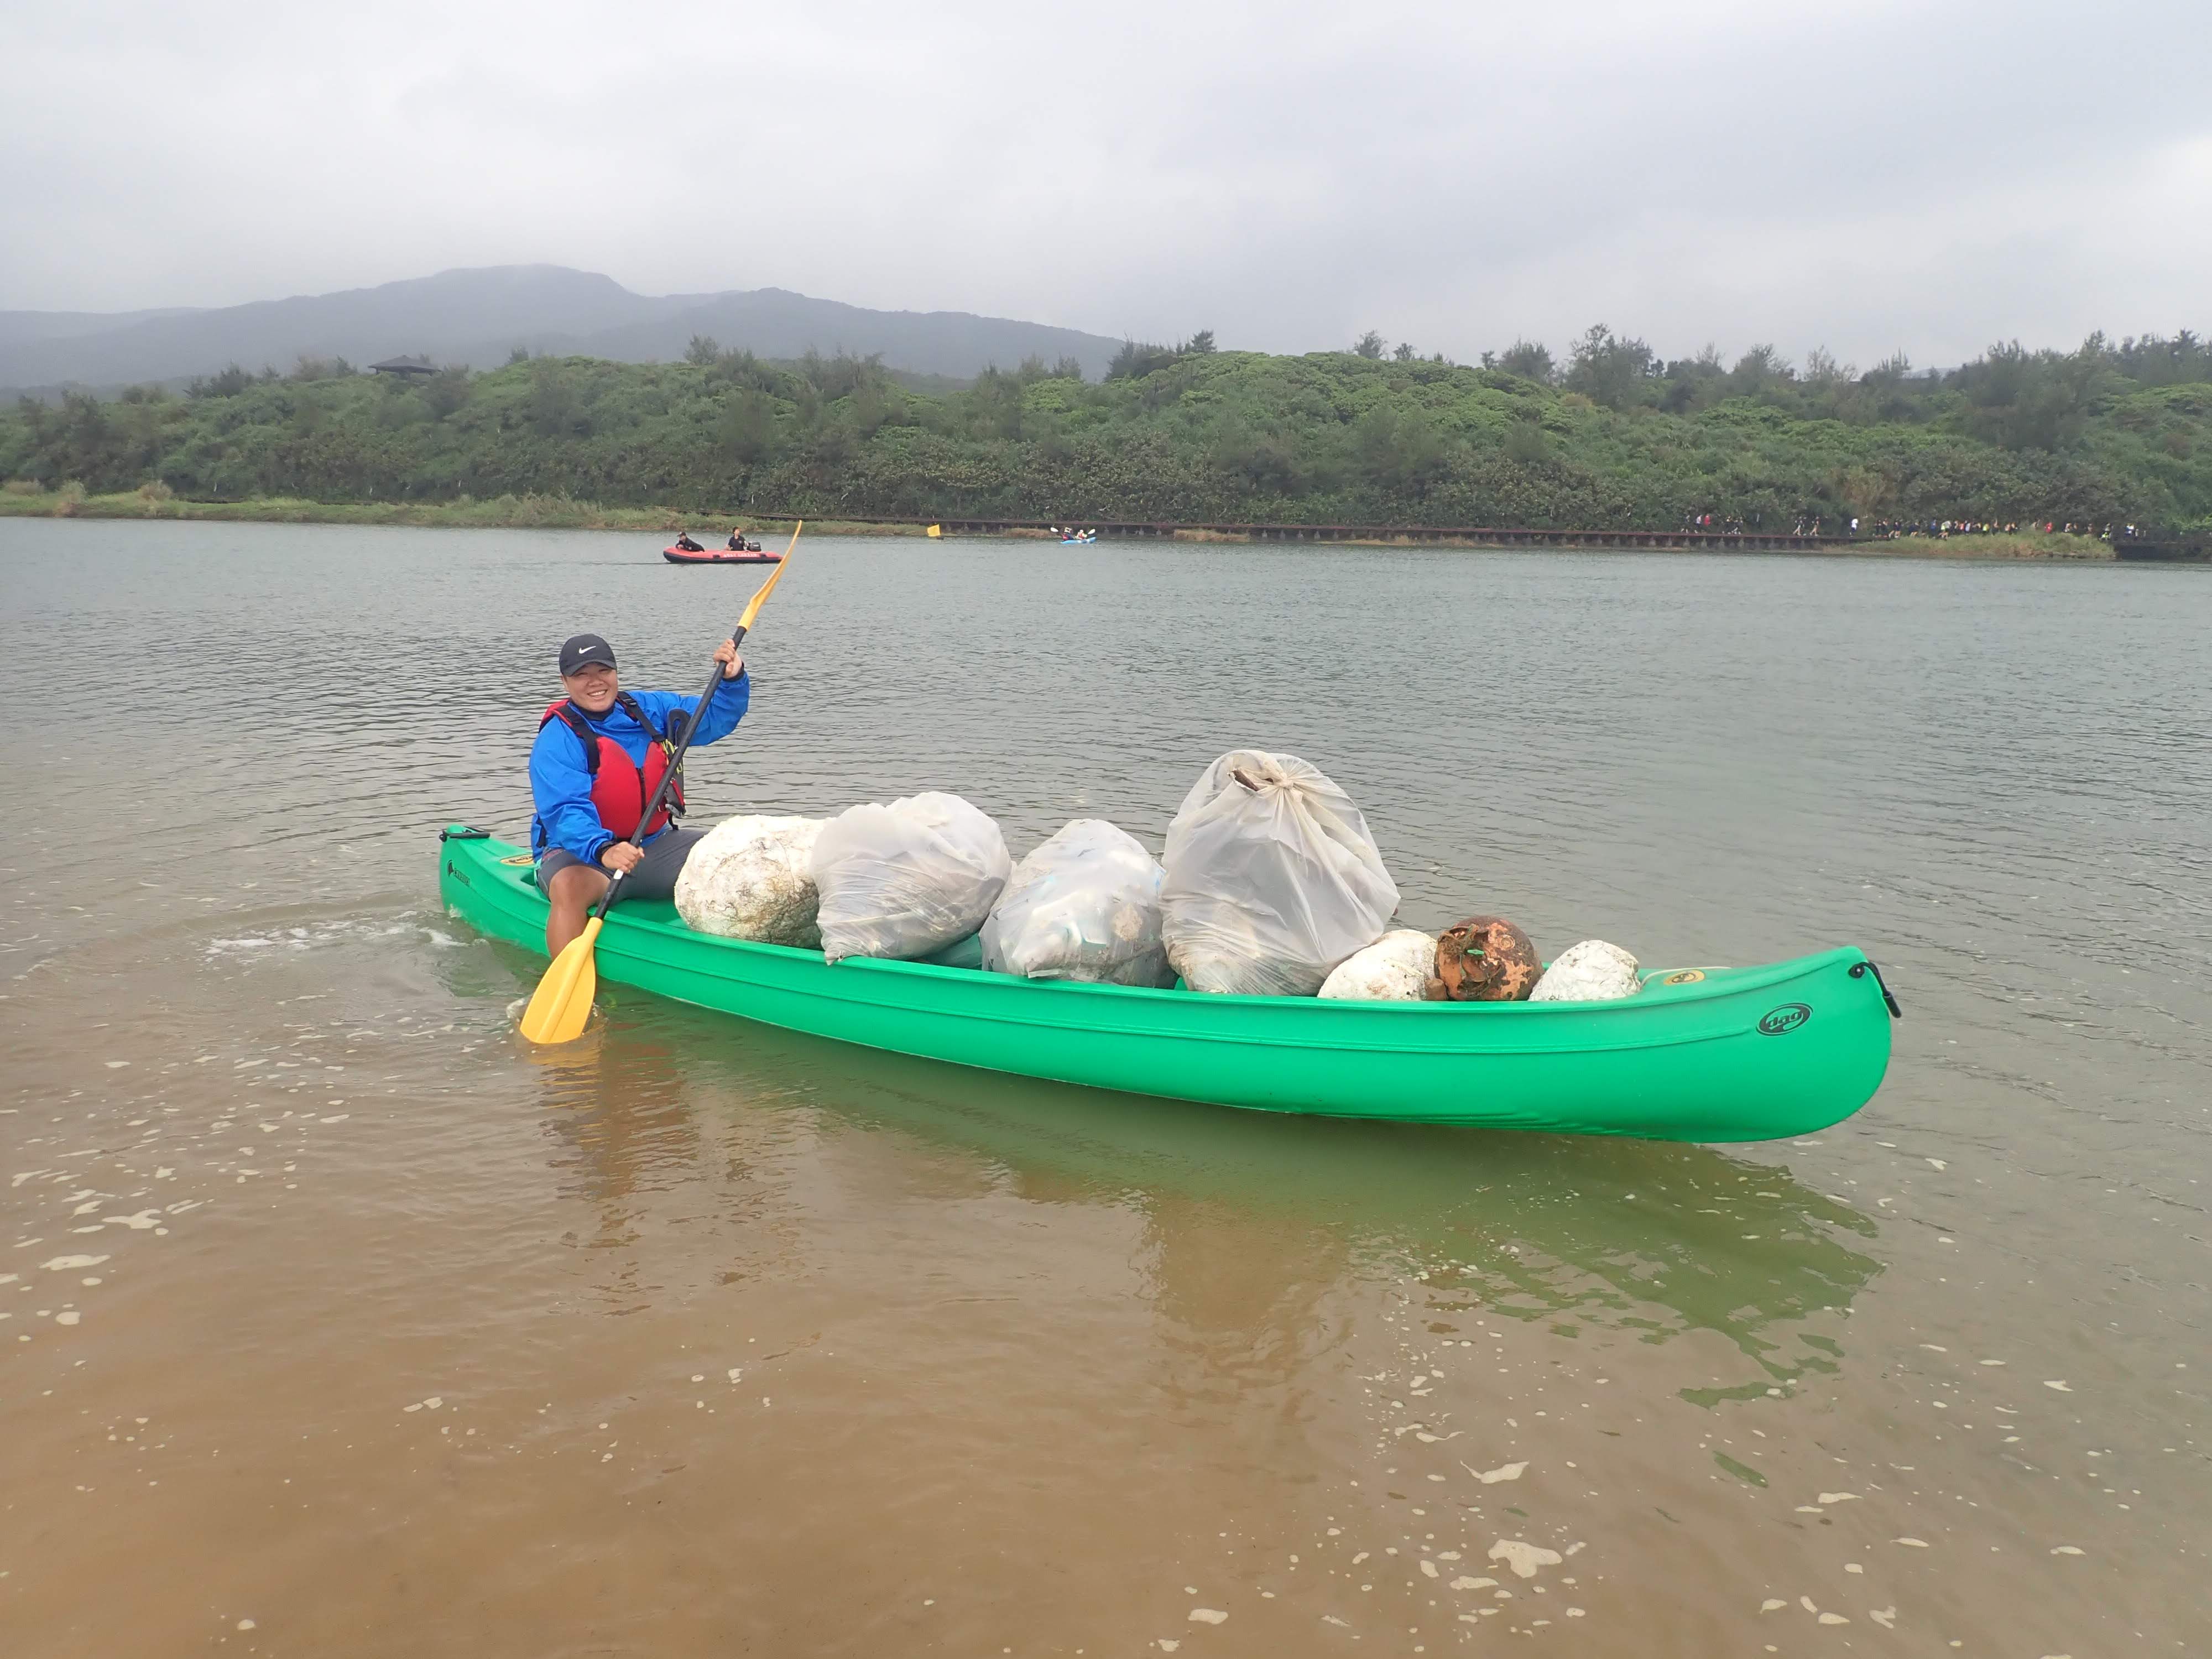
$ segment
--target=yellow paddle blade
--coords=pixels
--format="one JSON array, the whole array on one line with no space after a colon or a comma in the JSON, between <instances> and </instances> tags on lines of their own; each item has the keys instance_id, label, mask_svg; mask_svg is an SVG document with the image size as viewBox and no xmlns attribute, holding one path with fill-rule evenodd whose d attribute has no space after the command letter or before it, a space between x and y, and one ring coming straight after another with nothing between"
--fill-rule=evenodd
<instances>
[{"instance_id":1,"label":"yellow paddle blade","mask_svg":"<svg viewBox=\"0 0 2212 1659\"><path fill-rule=\"evenodd\" d=\"M942 534L941 525L933 524L927 527L926 535L932 538L941 538Z\"/></svg>"},{"instance_id":2,"label":"yellow paddle blade","mask_svg":"<svg viewBox=\"0 0 2212 1659\"><path fill-rule=\"evenodd\" d=\"M755 595L742 615L738 626L740 630L750 630L761 609L786 570L804 523L801 520L795 524L792 538L786 552L767 580Z\"/></svg>"},{"instance_id":3,"label":"yellow paddle blade","mask_svg":"<svg viewBox=\"0 0 2212 1659\"><path fill-rule=\"evenodd\" d=\"M596 915L588 920L582 933L559 953L544 974L520 1021L520 1033L532 1042L559 1045L580 1036L589 1018L596 988L594 945L604 920Z\"/></svg>"}]
</instances>

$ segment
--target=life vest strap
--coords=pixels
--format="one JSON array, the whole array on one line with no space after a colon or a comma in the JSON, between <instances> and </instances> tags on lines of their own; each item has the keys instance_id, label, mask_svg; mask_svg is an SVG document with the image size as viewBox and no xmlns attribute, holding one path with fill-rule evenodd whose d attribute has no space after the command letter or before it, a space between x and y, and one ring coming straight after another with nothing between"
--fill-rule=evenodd
<instances>
[{"instance_id":1,"label":"life vest strap","mask_svg":"<svg viewBox=\"0 0 2212 1659\"><path fill-rule=\"evenodd\" d=\"M568 726L582 747L586 770L591 778L593 805L611 833L652 836L685 812L680 768L652 823L635 825L629 831L617 830L607 817L611 811L617 821L639 815L675 751L670 733L658 727L638 701L628 692L617 692L615 703L647 732L649 743L660 750L658 766L649 747L647 765L634 763L615 739L592 727L585 714L567 698L547 707L539 726L556 718ZM601 778L604 749L610 748L621 756L629 773L618 786ZM604 792L611 787L635 791L635 801L623 800L618 805ZM671 726L678 735L691 716L680 710L672 713Z\"/></svg>"}]
</instances>

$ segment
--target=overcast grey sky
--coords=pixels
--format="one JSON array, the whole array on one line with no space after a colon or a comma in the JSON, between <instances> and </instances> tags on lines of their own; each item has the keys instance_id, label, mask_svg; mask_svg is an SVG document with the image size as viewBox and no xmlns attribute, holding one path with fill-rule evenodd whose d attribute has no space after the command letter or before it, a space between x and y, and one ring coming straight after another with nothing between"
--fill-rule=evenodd
<instances>
[{"instance_id":1,"label":"overcast grey sky","mask_svg":"<svg viewBox=\"0 0 2212 1659\"><path fill-rule=\"evenodd\" d=\"M1600 319L1671 355L1772 341L1794 358L1820 344L1863 365L1900 348L1921 362L1954 363L1998 337L2070 346L2088 331L2212 330L2212 15L2206 0L1461 0L1461 3L899 3L732 0L372 0L334 9L284 0L0 0L9 67L0 106L0 308L94 309L220 304L370 284L461 265L550 261L605 272L646 294L775 285L872 307L969 310L1153 338L1212 326L1224 345L1287 351L1341 346L1366 327L1464 359L1523 334L1555 346Z\"/></svg>"}]
</instances>

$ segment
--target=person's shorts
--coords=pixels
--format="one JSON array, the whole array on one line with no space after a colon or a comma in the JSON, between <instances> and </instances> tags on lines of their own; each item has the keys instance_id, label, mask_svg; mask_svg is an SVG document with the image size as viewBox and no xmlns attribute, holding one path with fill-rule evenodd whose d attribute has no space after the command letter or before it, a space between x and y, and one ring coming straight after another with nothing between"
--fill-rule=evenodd
<instances>
[{"instance_id":1,"label":"person's shorts","mask_svg":"<svg viewBox=\"0 0 2212 1659\"><path fill-rule=\"evenodd\" d=\"M707 833L705 830L678 828L668 830L646 846L641 861L623 884L623 897L665 900L672 898L677 878L691 850ZM547 888L551 878L565 867L580 865L605 876L607 872L596 863L587 863L563 848L551 848L541 854L535 868L539 888Z\"/></svg>"}]
</instances>

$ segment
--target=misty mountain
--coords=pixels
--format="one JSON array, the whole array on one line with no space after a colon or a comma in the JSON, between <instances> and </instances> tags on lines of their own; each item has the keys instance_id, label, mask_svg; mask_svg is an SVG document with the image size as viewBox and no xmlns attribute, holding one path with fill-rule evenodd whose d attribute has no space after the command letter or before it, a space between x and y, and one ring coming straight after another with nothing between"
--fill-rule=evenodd
<instances>
[{"instance_id":1,"label":"misty mountain","mask_svg":"<svg viewBox=\"0 0 2212 1659\"><path fill-rule=\"evenodd\" d=\"M215 374L229 364L287 370L301 356L343 357L360 366L397 355L427 356L438 363L495 368L520 346L538 354L592 356L633 362L678 358L695 333L765 357L793 358L810 349L880 356L891 368L968 379L994 363L1010 368L1027 356L1076 358L1092 378L1100 375L1120 343L1077 331L961 313L880 312L773 289L653 297L634 294L605 276L544 264L462 270L365 289L218 308L118 313L0 312L0 387L114 386Z\"/></svg>"},{"instance_id":2,"label":"misty mountain","mask_svg":"<svg viewBox=\"0 0 2212 1659\"><path fill-rule=\"evenodd\" d=\"M0 311L0 350L21 343L70 338L118 330L143 320L191 314L191 307L177 307L125 313Z\"/></svg>"}]
</instances>

